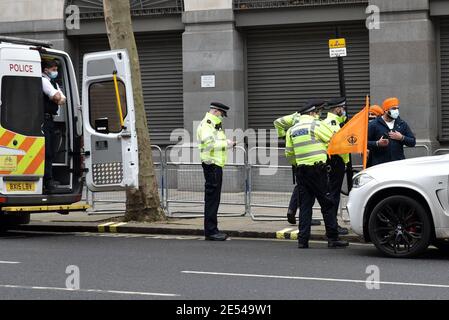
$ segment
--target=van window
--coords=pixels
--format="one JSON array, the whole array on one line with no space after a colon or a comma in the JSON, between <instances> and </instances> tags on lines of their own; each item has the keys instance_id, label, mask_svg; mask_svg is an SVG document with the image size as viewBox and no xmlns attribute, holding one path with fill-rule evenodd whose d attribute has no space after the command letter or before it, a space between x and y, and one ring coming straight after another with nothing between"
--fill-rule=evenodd
<instances>
[{"instance_id":1,"label":"van window","mask_svg":"<svg viewBox=\"0 0 449 320\"><path fill-rule=\"evenodd\" d=\"M39 77L4 76L1 81L1 104L0 108L1 120L1 126L16 133L22 134L28 136L43 136L41 130L41 126L43 122L43 115L44 111L43 100L42 79Z\"/></svg>"},{"instance_id":2,"label":"van window","mask_svg":"<svg viewBox=\"0 0 449 320\"><path fill-rule=\"evenodd\" d=\"M96 120L104 118L108 118L108 132L117 133L121 131L120 119L117 106L117 102L114 82L112 81L106 81L94 83L89 87L89 117L91 127L95 129L96 127ZM118 81L118 85L121 102L123 118L125 118L127 114L126 94L125 85L120 81Z\"/></svg>"}]
</instances>

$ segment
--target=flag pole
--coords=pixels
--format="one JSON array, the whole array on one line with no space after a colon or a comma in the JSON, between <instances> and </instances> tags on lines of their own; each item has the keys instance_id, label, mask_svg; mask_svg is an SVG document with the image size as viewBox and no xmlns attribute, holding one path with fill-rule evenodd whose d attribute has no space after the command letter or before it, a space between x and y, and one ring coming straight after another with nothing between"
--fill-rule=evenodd
<instances>
[{"instance_id":1,"label":"flag pole","mask_svg":"<svg viewBox=\"0 0 449 320\"><path fill-rule=\"evenodd\" d=\"M363 169L366 169L367 161L367 154L368 136L368 125L369 117L368 119L369 114L370 98L368 94L366 97L365 114L365 124L366 128L365 137L365 141L363 157Z\"/></svg>"}]
</instances>

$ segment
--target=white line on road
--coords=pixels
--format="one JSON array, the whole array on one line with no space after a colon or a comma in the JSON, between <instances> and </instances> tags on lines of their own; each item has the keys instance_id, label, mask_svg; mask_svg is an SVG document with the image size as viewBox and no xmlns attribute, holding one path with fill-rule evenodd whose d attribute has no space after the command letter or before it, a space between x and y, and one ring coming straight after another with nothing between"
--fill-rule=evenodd
<instances>
[{"instance_id":1,"label":"white line on road","mask_svg":"<svg viewBox=\"0 0 449 320\"><path fill-rule=\"evenodd\" d=\"M21 262L13 261L0 261L0 264L18 264Z\"/></svg>"},{"instance_id":2,"label":"white line on road","mask_svg":"<svg viewBox=\"0 0 449 320\"><path fill-rule=\"evenodd\" d=\"M176 294L161 293L143 292L121 291L115 290L111 290L89 289L76 289L78 290L66 288L50 287L32 286L10 285L0 285L0 288L8 288L23 289L38 290L61 291L77 292L96 293L116 294L129 295L153 296L172 297L177 297L180 295Z\"/></svg>"},{"instance_id":3,"label":"white line on road","mask_svg":"<svg viewBox=\"0 0 449 320\"><path fill-rule=\"evenodd\" d=\"M399 282L377 281L358 280L350 279L322 278L314 277L283 276L275 275L246 274L234 273L205 272L198 271L181 271L181 273L192 274L210 275L225 276L241 277L264 278L280 279L301 280L320 281L335 282L358 283L362 283L364 284L369 283L370 285L379 284L387 285L408 286L426 287L441 288L449 288L449 285L432 284L416 283Z\"/></svg>"}]
</instances>

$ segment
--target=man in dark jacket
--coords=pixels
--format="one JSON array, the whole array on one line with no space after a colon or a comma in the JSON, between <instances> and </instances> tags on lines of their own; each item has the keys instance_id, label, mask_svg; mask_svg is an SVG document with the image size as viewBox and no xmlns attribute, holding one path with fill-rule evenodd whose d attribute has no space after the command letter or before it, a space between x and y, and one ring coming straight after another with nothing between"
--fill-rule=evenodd
<instances>
[{"instance_id":1,"label":"man in dark jacket","mask_svg":"<svg viewBox=\"0 0 449 320\"><path fill-rule=\"evenodd\" d=\"M388 98L383 103L384 115L375 119L369 123L368 136L368 147L370 154L370 161L369 166L373 166L378 164L405 159L403 146L414 147L416 143L416 140L414 135L406 122L399 117L399 100L396 98Z\"/></svg>"}]
</instances>

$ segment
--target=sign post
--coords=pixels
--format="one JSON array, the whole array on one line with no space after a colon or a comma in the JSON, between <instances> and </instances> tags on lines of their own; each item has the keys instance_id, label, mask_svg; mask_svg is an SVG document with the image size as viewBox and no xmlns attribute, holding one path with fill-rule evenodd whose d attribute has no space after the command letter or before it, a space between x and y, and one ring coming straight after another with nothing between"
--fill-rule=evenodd
<instances>
[{"instance_id":1,"label":"sign post","mask_svg":"<svg viewBox=\"0 0 449 320\"><path fill-rule=\"evenodd\" d=\"M346 38L341 38L339 33L339 29L337 26L335 35L335 39L329 39L329 53L331 58L337 58L339 78L340 94L341 97L346 97L346 92L345 79L343 57L347 57ZM346 174L348 190L348 195L352 188L352 184L353 172L351 154L349 162L346 167Z\"/></svg>"}]
</instances>

